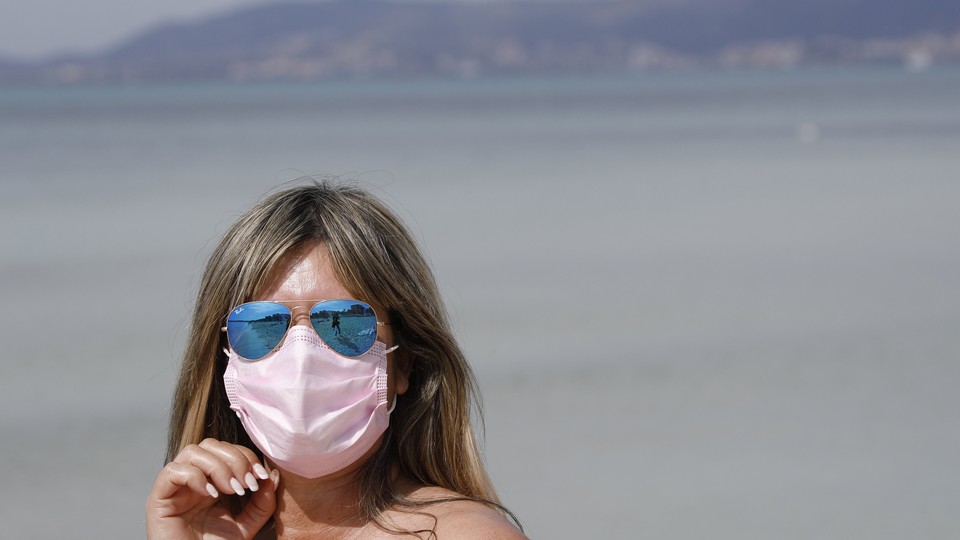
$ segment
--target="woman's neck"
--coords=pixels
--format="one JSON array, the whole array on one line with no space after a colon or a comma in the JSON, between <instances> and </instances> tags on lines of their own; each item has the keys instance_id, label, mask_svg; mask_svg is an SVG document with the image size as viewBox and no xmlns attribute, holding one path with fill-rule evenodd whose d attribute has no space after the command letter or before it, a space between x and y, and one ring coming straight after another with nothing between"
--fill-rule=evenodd
<instances>
[{"instance_id":1,"label":"woman's neck","mask_svg":"<svg viewBox=\"0 0 960 540\"><path fill-rule=\"evenodd\" d=\"M352 468L333 476L316 479L308 479L280 470L281 478L277 494L277 507L274 514L275 530L278 539L289 540L304 538L327 538L331 539L348 538L357 533L367 523L360 515L358 504L360 492L360 478L357 470Z\"/></svg>"}]
</instances>

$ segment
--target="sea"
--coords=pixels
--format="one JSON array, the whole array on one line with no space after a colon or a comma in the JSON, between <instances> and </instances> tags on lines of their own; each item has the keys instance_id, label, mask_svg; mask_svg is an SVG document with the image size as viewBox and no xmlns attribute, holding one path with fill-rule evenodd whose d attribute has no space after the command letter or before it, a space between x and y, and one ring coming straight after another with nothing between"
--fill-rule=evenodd
<instances>
[{"instance_id":1,"label":"sea","mask_svg":"<svg viewBox=\"0 0 960 540\"><path fill-rule=\"evenodd\" d=\"M312 175L363 186L385 200L408 224L436 273L456 333L476 372L483 398L484 457L504 504L517 514L530 538L785 539L947 539L960 534L960 68L939 66L917 72L892 66L761 71L699 71L602 76L229 84L177 84L0 88L0 464L0 520L4 538L143 538L144 501L164 460L167 414L202 267L222 233L245 209L267 194Z\"/></svg>"}]
</instances>

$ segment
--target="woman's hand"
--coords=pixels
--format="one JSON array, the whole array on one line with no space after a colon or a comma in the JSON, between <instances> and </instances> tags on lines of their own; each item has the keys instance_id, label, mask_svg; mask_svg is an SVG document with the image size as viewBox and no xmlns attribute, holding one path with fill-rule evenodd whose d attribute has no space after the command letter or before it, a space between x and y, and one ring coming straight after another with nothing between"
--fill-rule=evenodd
<instances>
[{"instance_id":1,"label":"woman's hand","mask_svg":"<svg viewBox=\"0 0 960 540\"><path fill-rule=\"evenodd\" d=\"M168 463L159 473L146 503L147 537L151 540L215 539L252 539L273 514L276 506L276 489L280 473L275 470L269 474L249 448L208 438L199 444L186 446L172 462ZM253 492L241 513L234 516L220 501L224 494L243 494L247 491Z\"/></svg>"}]
</instances>

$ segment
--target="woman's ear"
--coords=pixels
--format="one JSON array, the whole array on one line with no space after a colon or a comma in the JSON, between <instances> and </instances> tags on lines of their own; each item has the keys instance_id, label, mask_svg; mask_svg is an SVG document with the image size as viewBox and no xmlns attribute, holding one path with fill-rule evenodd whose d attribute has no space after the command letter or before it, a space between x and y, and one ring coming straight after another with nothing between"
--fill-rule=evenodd
<instances>
[{"instance_id":1,"label":"woman's ear","mask_svg":"<svg viewBox=\"0 0 960 540\"><path fill-rule=\"evenodd\" d=\"M412 360L407 352L401 347L394 352L394 382L394 386L396 394L404 394L409 388L409 381L412 364Z\"/></svg>"}]
</instances>

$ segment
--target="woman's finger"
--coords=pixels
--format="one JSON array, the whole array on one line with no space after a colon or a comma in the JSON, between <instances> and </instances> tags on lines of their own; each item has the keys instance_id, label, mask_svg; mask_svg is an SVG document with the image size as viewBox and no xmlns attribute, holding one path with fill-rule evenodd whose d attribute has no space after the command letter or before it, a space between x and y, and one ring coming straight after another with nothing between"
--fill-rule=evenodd
<instances>
[{"instance_id":1,"label":"woman's finger","mask_svg":"<svg viewBox=\"0 0 960 540\"><path fill-rule=\"evenodd\" d=\"M259 489L257 478L263 479L267 477L265 469L259 463L255 454L250 450L242 446L211 439L204 439L199 446L220 457L234 471L235 475L245 487L255 492Z\"/></svg>"},{"instance_id":2,"label":"woman's finger","mask_svg":"<svg viewBox=\"0 0 960 540\"><path fill-rule=\"evenodd\" d=\"M240 480L244 475L244 467L231 466L219 455L197 445L188 445L175 457L174 462L194 466L204 473L221 493L242 495L246 492Z\"/></svg>"},{"instance_id":3,"label":"woman's finger","mask_svg":"<svg viewBox=\"0 0 960 540\"><path fill-rule=\"evenodd\" d=\"M245 538L252 538L266 523L274 513L277 504L276 499L276 491L279 481L279 471L274 470L265 481L261 484L261 488L258 492L254 493L242 511L236 518L237 525L243 532Z\"/></svg>"},{"instance_id":4,"label":"woman's finger","mask_svg":"<svg viewBox=\"0 0 960 540\"><path fill-rule=\"evenodd\" d=\"M171 462L166 465L157 476L152 492L152 498L158 501L171 498L182 488L186 487L199 494L206 494L213 498L219 497L219 493L208 481L206 476L201 470L194 466L175 462Z\"/></svg>"}]
</instances>

